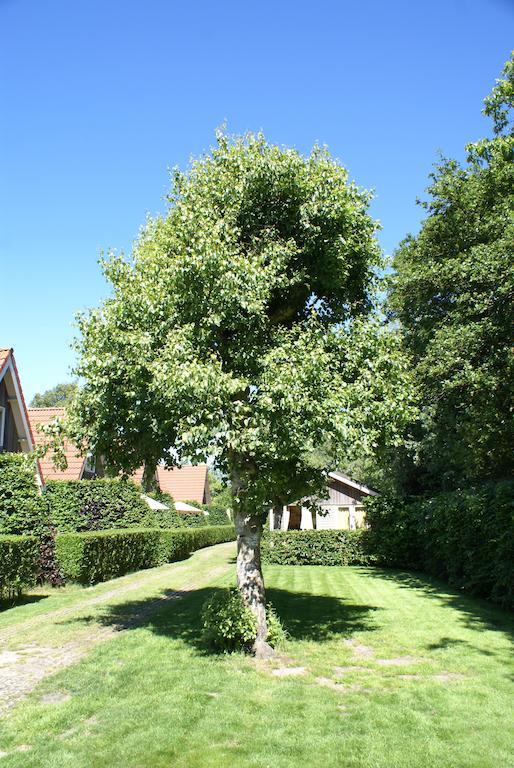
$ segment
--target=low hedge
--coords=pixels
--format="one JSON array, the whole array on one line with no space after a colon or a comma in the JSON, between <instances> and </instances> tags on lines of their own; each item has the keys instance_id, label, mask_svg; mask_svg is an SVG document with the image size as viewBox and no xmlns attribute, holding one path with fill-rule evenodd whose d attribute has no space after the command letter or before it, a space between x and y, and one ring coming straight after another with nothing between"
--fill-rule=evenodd
<instances>
[{"instance_id":1,"label":"low hedge","mask_svg":"<svg viewBox=\"0 0 514 768\"><path fill-rule=\"evenodd\" d=\"M262 562L281 565L321 565L326 566L349 565L368 565L374 560L373 556L368 553L366 548L365 531L359 530L354 531L340 530L304 530L300 531L267 531L262 535L261 552Z\"/></svg>"},{"instance_id":2,"label":"low hedge","mask_svg":"<svg viewBox=\"0 0 514 768\"><path fill-rule=\"evenodd\" d=\"M114 529L166 527L173 524L174 510L155 511L151 509L141 496L141 489L129 480L104 478L91 480L47 481L43 497L46 504L51 525L59 532L71 532Z\"/></svg>"},{"instance_id":3,"label":"low hedge","mask_svg":"<svg viewBox=\"0 0 514 768\"><path fill-rule=\"evenodd\" d=\"M0 600L11 600L20 594L24 588L34 586L36 580L39 551L39 545L37 537L20 535L0 535Z\"/></svg>"},{"instance_id":4,"label":"low hedge","mask_svg":"<svg viewBox=\"0 0 514 768\"><path fill-rule=\"evenodd\" d=\"M504 481L440 494L433 497L421 497L407 500L385 496L376 497L366 501L366 515L370 528L368 544L376 554L380 564L393 567L412 568L427 572L474 595L487 598L507 607L514 607L514 481Z\"/></svg>"},{"instance_id":5,"label":"low hedge","mask_svg":"<svg viewBox=\"0 0 514 768\"><path fill-rule=\"evenodd\" d=\"M58 534L56 538L56 557L59 567L66 578L85 584L91 584L110 579L134 571L157 566L185 558L197 549L236 539L233 526L207 526L196 529L135 529L92 532Z\"/></svg>"}]
</instances>

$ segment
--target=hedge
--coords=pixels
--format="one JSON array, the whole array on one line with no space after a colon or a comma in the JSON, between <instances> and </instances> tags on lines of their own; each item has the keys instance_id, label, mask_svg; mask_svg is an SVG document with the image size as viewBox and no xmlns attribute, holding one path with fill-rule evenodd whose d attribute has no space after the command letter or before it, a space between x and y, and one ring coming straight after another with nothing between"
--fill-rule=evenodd
<instances>
[{"instance_id":1,"label":"hedge","mask_svg":"<svg viewBox=\"0 0 514 768\"><path fill-rule=\"evenodd\" d=\"M91 584L110 579L134 571L153 567L186 558L194 551L203 547L235 539L235 530L231 525L223 526L207 526L196 529L135 529L92 532L58 534L56 538L56 556L59 567L66 578L85 584Z\"/></svg>"},{"instance_id":2,"label":"hedge","mask_svg":"<svg viewBox=\"0 0 514 768\"><path fill-rule=\"evenodd\" d=\"M366 501L366 516L369 524L368 545L377 555L378 560L382 565L422 570L474 595L487 598L507 607L514 607L514 480L440 494L434 497L405 500L386 496L375 497Z\"/></svg>"},{"instance_id":3,"label":"hedge","mask_svg":"<svg viewBox=\"0 0 514 768\"><path fill-rule=\"evenodd\" d=\"M300 531L267 531L262 535L261 552L262 561L266 563L284 565L321 565L326 566L349 565L368 565L374 560L373 556L368 553L365 546L365 531L359 530L354 531L340 530L304 530Z\"/></svg>"},{"instance_id":4,"label":"hedge","mask_svg":"<svg viewBox=\"0 0 514 768\"><path fill-rule=\"evenodd\" d=\"M35 585L39 550L38 539L32 536L18 536L0 535L0 599L12 599L20 594L24 587L29 587Z\"/></svg>"},{"instance_id":5,"label":"hedge","mask_svg":"<svg viewBox=\"0 0 514 768\"><path fill-rule=\"evenodd\" d=\"M151 509L141 496L141 489L129 480L113 479L94 479L95 480L48 481L45 488L44 497L51 525L59 532L69 532L135 528L149 528L173 527L176 515L174 509L160 511Z\"/></svg>"},{"instance_id":6,"label":"hedge","mask_svg":"<svg viewBox=\"0 0 514 768\"><path fill-rule=\"evenodd\" d=\"M35 464L33 456L21 453L7 453L0 453L0 534L20 535L41 533L45 526L45 511L36 481Z\"/></svg>"}]
</instances>

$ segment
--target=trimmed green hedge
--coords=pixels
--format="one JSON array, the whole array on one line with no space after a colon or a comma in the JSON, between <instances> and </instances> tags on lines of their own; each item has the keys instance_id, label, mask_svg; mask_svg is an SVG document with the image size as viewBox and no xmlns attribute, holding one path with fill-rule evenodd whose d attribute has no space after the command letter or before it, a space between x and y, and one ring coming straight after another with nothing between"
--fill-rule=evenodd
<instances>
[{"instance_id":1,"label":"trimmed green hedge","mask_svg":"<svg viewBox=\"0 0 514 768\"><path fill-rule=\"evenodd\" d=\"M96 479L92 480L47 481L43 498L46 503L51 524L60 532L68 532L136 528L157 528L173 526L174 516L174 509L161 511L151 510L147 503L141 498L141 489L129 480L113 479Z\"/></svg>"},{"instance_id":2,"label":"trimmed green hedge","mask_svg":"<svg viewBox=\"0 0 514 768\"><path fill-rule=\"evenodd\" d=\"M58 564L66 578L85 584L91 584L110 579L134 571L153 567L185 558L195 550L215 544L236 539L233 526L207 526L196 529L138 529L59 534L56 538L56 556Z\"/></svg>"},{"instance_id":3,"label":"trimmed green hedge","mask_svg":"<svg viewBox=\"0 0 514 768\"><path fill-rule=\"evenodd\" d=\"M365 544L365 531L329 530L304 530L302 531L267 531L263 534L261 546L262 562L283 565L321 565L325 566L348 565L367 565L375 559L368 553Z\"/></svg>"},{"instance_id":4,"label":"trimmed green hedge","mask_svg":"<svg viewBox=\"0 0 514 768\"><path fill-rule=\"evenodd\" d=\"M423 570L477 596L488 598L505 606L514 607L514 480L440 494L432 498L418 498L407 501L382 495L366 501L366 517L369 524L368 545L377 555L379 561L382 565Z\"/></svg>"},{"instance_id":5,"label":"trimmed green hedge","mask_svg":"<svg viewBox=\"0 0 514 768\"><path fill-rule=\"evenodd\" d=\"M18 536L0 535L0 599L12 599L20 594L24 587L29 587L35 585L39 550L38 538L30 536Z\"/></svg>"},{"instance_id":6,"label":"trimmed green hedge","mask_svg":"<svg viewBox=\"0 0 514 768\"><path fill-rule=\"evenodd\" d=\"M39 534L46 528L45 511L36 481L35 459L32 455L20 453L0 453L0 534L20 535L27 534Z\"/></svg>"}]
</instances>

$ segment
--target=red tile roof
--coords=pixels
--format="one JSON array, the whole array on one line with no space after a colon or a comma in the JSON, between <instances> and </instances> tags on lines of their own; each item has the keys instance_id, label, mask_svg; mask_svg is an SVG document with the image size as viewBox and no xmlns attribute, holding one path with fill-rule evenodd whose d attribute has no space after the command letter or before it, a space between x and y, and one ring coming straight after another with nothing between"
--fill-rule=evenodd
<instances>
[{"instance_id":1,"label":"red tile roof","mask_svg":"<svg viewBox=\"0 0 514 768\"><path fill-rule=\"evenodd\" d=\"M49 450L44 458L40 460L40 464L44 483L48 480L61 480L80 479L85 461L85 457L78 456L78 448L68 441L64 441L64 448L68 466L66 470L60 470L55 468L53 464L51 450ZM62 418L65 412L64 408L52 407L54 408L28 408L28 414L36 447L43 444L48 441L44 434L38 431L37 426L50 424L56 418Z\"/></svg>"},{"instance_id":2,"label":"red tile roof","mask_svg":"<svg viewBox=\"0 0 514 768\"><path fill-rule=\"evenodd\" d=\"M0 348L0 373L1 373L9 358L13 350L10 348Z\"/></svg>"},{"instance_id":3,"label":"red tile roof","mask_svg":"<svg viewBox=\"0 0 514 768\"><path fill-rule=\"evenodd\" d=\"M161 491L167 492L173 497L174 501L195 501L199 503L205 503L210 501L210 493L208 481L208 465L186 466L170 469L160 465L157 468L157 473L159 484Z\"/></svg>"}]
</instances>

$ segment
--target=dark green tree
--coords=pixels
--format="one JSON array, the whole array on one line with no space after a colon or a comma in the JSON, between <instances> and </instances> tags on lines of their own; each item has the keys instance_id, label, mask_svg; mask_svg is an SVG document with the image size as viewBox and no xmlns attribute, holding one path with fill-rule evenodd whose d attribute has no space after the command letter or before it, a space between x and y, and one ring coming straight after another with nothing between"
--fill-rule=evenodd
<instances>
[{"instance_id":1,"label":"dark green tree","mask_svg":"<svg viewBox=\"0 0 514 768\"><path fill-rule=\"evenodd\" d=\"M421 419L412 428L414 438L410 458L402 463L403 473L410 480L408 490L433 490L453 488L461 484L506 476L512 472L514 351L514 140L512 114L514 99L514 61L511 56L503 75L485 102L485 114L493 118L494 136L467 146L467 163L444 159L435 168L428 191L431 198L422 204L428 214L418 235L407 237L395 254L389 301L392 318L400 322L421 398Z\"/></svg>"}]
</instances>

